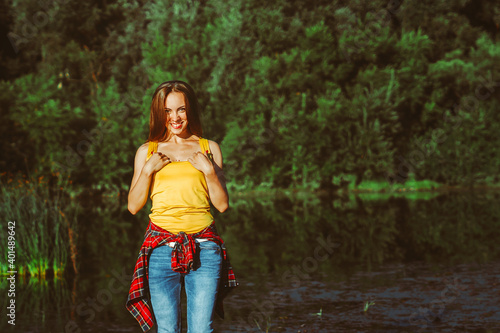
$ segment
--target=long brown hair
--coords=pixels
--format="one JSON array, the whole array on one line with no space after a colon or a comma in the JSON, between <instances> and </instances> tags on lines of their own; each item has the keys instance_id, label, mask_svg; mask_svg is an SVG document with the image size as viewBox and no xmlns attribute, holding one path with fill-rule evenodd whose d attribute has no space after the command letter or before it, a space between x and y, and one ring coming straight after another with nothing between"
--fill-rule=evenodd
<instances>
[{"instance_id":1,"label":"long brown hair","mask_svg":"<svg viewBox=\"0 0 500 333\"><path fill-rule=\"evenodd\" d=\"M200 119L200 107L197 98L193 89L189 84L183 81L175 80L165 82L159 85L153 94L150 112L150 126L148 141L154 141L159 142L167 140L170 136L168 128L166 125L167 117L165 110L165 100L169 93L174 92L178 92L183 94L185 100L187 113L188 127L191 133L200 137L202 137L202 127Z\"/></svg>"}]
</instances>

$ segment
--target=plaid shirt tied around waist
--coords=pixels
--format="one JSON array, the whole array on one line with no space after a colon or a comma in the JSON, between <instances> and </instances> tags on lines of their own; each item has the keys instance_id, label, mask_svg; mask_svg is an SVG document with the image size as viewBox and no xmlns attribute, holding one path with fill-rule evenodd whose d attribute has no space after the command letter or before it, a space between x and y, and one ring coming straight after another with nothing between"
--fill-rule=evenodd
<instances>
[{"instance_id":1,"label":"plaid shirt tied around waist","mask_svg":"<svg viewBox=\"0 0 500 333\"><path fill-rule=\"evenodd\" d=\"M214 223L198 233L191 234L187 234L183 232L176 234L171 233L157 226L153 222L149 221L143 243L141 247L134 271L133 277L126 304L128 310L136 319L144 332L150 330L154 324L153 314L148 287L148 266L149 256L152 250L159 246L163 246L170 242L176 242L172 251L171 266L173 270L180 273L187 273L193 268L194 258L196 254L196 249L195 238L204 238L214 242L221 246L223 258L219 288L217 296L215 311L222 318L224 319L223 300L231 290L239 285L236 279L227 255L224 242L218 234Z\"/></svg>"}]
</instances>

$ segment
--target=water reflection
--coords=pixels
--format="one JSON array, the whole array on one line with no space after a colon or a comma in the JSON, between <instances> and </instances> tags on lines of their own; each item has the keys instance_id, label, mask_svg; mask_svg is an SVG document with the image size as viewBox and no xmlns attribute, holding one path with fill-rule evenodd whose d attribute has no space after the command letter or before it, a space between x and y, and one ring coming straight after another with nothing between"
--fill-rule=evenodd
<instances>
[{"instance_id":1,"label":"water reflection","mask_svg":"<svg viewBox=\"0 0 500 333\"><path fill-rule=\"evenodd\" d=\"M460 274L449 265L485 265L499 258L499 216L498 193L467 193L420 194L418 199L402 196L372 195L341 197L317 196L302 194L291 196L258 196L232 199L230 210L223 214L213 211L219 230L226 242L233 267L242 284L226 302L226 320L216 322L219 331L290 331L299 329L311 331L334 331L331 320L339 321L339 313L356 316L351 327L348 320L342 324L345 329L364 327L417 331L425 318L415 317L412 325L409 319L415 308L425 306L433 301L422 296L433 288L440 292L447 285L441 280L428 288L436 274ZM132 217L127 211L125 204L118 206L109 202L101 206L84 208L79 218L79 253L80 275L63 280L35 281L17 281L17 310L16 331L49 332L141 331L124 307L134 264L148 222L147 209ZM12 330L4 319L0 325L0 331ZM368 311L363 311L363 305L378 298ZM6 294L6 281L2 279L1 292ZM458 301L445 304L448 312ZM481 304L476 305L476 315L481 312Z\"/></svg>"},{"instance_id":2,"label":"water reflection","mask_svg":"<svg viewBox=\"0 0 500 333\"><path fill-rule=\"evenodd\" d=\"M4 332L10 328L17 332L26 331L44 332L53 330L57 327L62 327L70 314L67 310L70 306L72 299L72 294L77 286L71 286L63 279L57 279L42 280L35 278L32 279L20 277L16 279L15 288L15 297L2 297L2 308L6 309L11 299L15 299L15 327L7 323L7 320L2 320L1 326L1 331ZM6 279L2 279L0 286L1 293L6 296L8 288Z\"/></svg>"},{"instance_id":3,"label":"water reflection","mask_svg":"<svg viewBox=\"0 0 500 333\"><path fill-rule=\"evenodd\" d=\"M494 203L498 194L447 193L430 200L409 200L404 197L384 199L362 200L357 196L342 205L340 199L312 197L305 200L291 197L245 200L232 205L231 212L217 217L231 250L234 264L243 273L257 272L264 273L280 272L306 256L312 255L319 236L332 237L339 246L324 267L326 273L342 270L347 266L360 265L359 269L370 271L373 266L388 262L411 262L417 260L432 262L477 261L482 262L498 258L499 248L495 245L500 232L498 218L500 211Z\"/></svg>"}]
</instances>

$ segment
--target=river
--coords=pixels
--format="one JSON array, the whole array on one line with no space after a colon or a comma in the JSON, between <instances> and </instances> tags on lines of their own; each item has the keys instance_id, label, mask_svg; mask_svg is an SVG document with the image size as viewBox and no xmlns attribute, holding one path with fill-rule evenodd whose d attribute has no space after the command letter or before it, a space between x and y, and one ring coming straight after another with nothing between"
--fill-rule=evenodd
<instances>
[{"instance_id":1,"label":"river","mask_svg":"<svg viewBox=\"0 0 500 333\"><path fill-rule=\"evenodd\" d=\"M220 233L226 242L229 256L240 285L225 300L225 319L215 318L216 332L500 332L500 193L493 191L463 191L459 192L417 192L406 194L313 195L300 192L290 195L274 195L232 196L230 209L222 214L213 213ZM134 266L148 220L146 208L133 217L127 210L123 198L111 197L101 202L84 202L78 218L78 252L79 274L61 279L36 280L18 278L16 282L16 326L9 325L4 314L0 324L1 332L141 332L138 324L125 308L125 304ZM7 295L8 282L2 278L0 293ZM7 297L3 297L3 310L7 307Z\"/></svg>"}]
</instances>

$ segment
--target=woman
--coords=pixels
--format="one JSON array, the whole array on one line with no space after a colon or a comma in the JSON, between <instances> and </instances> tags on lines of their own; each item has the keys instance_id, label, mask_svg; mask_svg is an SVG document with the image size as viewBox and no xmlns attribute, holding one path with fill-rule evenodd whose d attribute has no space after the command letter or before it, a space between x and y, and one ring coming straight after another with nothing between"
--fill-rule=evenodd
<instances>
[{"instance_id":1,"label":"woman","mask_svg":"<svg viewBox=\"0 0 500 333\"><path fill-rule=\"evenodd\" d=\"M215 311L223 318L222 301L229 289L238 286L228 260L223 241L217 233L210 210L209 200L220 213L228 209L229 201L222 168L223 164L221 151L216 142L203 139L197 99L193 90L187 83L180 81L169 81L161 84L154 93L151 106L149 141L138 148L135 158L134 172L128 198L128 209L134 215L145 205L150 189L152 202L150 220L136 266L126 307L138 321L144 331L150 330L156 320L158 332L181 332L181 320L180 293L182 283L186 291L188 332L213 332L212 324Z\"/></svg>"}]
</instances>

